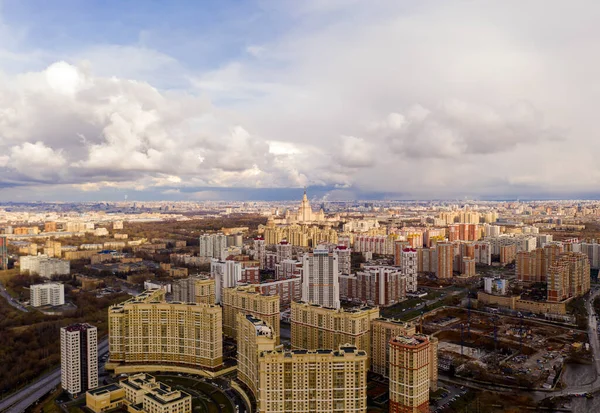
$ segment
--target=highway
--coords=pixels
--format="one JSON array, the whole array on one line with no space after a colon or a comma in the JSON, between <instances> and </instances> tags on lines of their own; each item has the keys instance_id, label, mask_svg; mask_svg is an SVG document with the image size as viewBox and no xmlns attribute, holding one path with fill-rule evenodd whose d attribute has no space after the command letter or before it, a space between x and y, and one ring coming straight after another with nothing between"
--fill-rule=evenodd
<instances>
[{"instance_id":1,"label":"highway","mask_svg":"<svg viewBox=\"0 0 600 413\"><path fill-rule=\"evenodd\" d=\"M5 399L0 401L0 411L10 413L18 413L22 412L47 393L51 391L59 385L61 381L61 372L59 367L48 374L42 377L38 380ZM108 339L104 339L98 343L98 357L101 357L108 352Z\"/></svg>"},{"instance_id":2,"label":"highway","mask_svg":"<svg viewBox=\"0 0 600 413\"><path fill-rule=\"evenodd\" d=\"M561 391L552 393L552 396L557 396L570 395L596 391L600 389L600 342L598 338L598 329L597 331L598 320L593 308L593 300L600 294L600 290L595 290L586 302L586 306L589 317L588 320L588 330L589 340L592 352L593 364L595 368L596 372L594 381L585 385L573 386L567 388Z\"/></svg>"}]
</instances>

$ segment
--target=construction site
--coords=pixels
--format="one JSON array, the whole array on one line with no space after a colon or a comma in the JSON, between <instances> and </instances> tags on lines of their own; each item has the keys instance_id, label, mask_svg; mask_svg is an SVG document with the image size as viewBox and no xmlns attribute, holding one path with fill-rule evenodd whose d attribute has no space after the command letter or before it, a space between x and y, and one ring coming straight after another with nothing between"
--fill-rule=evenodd
<instances>
[{"instance_id":1,"label":"construction site","mask_svg":"<svg viewBox=\"0 0 600 413\"><path fill-rule=\"evenodd\" d=\"M586 332L570 328L525 318L486 313L469 309L444 308L426 314L416 321L426 334L431 334L439 339L439 348L438 352L440 373L452 377L458 377L514 387L533 389L549 389L560 388L560 375L566 362L588 363L591 359Z\"/></svg>"}]
</instances>

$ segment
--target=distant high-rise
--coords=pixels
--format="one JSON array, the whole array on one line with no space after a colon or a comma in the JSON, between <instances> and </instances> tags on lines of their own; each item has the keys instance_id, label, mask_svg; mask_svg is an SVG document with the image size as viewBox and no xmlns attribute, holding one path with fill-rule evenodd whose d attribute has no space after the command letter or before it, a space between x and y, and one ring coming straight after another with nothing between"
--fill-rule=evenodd
<instances>
[{"instance_id":1,"label":"distant high-rise","mask_svg":"<svg viewBox=\"0 0 600 413\"><path fill-rule=\"evenodd\" d=\"M404 248L400 253L401 260L400 261L401 270L406 277L406 292L417 292L417 280L418 258L418 254L416 249L410 248Z\"/></svg>"},{"instance_id":2,"label":"distant high-rise","mask_svg":"<svg viewBox=\"0 0 600 413\"><path fill-rule=\"evenodd\" d=\"M339 278L338 261L337 253L329 253L328 249L319 246L311 253L305 254L302 259L303 266L302 279L302 300L305 302L322 306L336 309L340 308Z\"/></svg>"},{"instance_id":3,"label":"distant high-rise","mask_svg":"<svg viewBox=\"0 0 600 413\"><path fill-rule=\"evenodd\" d=\"M204 257L222 259L226 259L223 255L227 247L227 236L223 234L204 234L199 237L199 256Z\"/></svg>"},{"instance_id":4,"label":"distant high-rise","mask_svg":"<svg viewBox=\"0 0 600 413\"><path fill-rule=\"evenodd\" d=\"M0 235L0 269L4 270L9 268L8 267L8 253L7 246L8 244L6 235Z\"/></svg>"},{"instance_id":5,"label":"distant high-rise","mask_svg":"<svg viewBox=\"0 0 600 413\"><path fill-rule=\"evenodd\" d=\"M222 293L224 288L234 288L242 278L242 266L240 262L236 261L220 261L216 259L211 259L211 278L214 278L215 282L215 296L217 304L222 302Z\"/></svg>"},{"instance_id":6,"label":"distant high-rise","mask_svg":"<svg viewBox=\"0 0 600 413\"><path fill-rule=\"evenodd\" d=\"M351 249L343 245L339 245L335 248L335 252L338 257L338 268L340 274L351 274Z\"/></svg>"},{"instance_id":7,"label":"distant high-rise","mask_svg":"<svg viewBox=\"0 0 600 413\"><path fill-rule=\"evenodd\" d=\"M97 338L97 331L96 327L86 324L74 324L69 326L61 328L61 376L62 388L72 395L78 394L94 388L98 386L98 361Z\"/></svg>"},{"instance_id":8,"label":"distant high-rise","mask_svg":"<svg viewBox=\"0 0 600 413\"><path fill-rule=\"evenodd\" d=\"M197 303L214 304L216 303L215 290L215 280L207 277L201 277L195 276L174 281L173 284L173 301L188 303Z\"/></svg>"},{"instance_id":9,"label":"distant high-rise","mask_svg":"<svg viewBox=\"0 0 600 413\"><path fill-rule=\"evenodd\" d=\"M438 279L448 279L452 278L453 274L453 260L454 262L453 245L450 243L438 243L436 247L437 255L437 262L436 275Z\"/></svg>"}]
</instances>

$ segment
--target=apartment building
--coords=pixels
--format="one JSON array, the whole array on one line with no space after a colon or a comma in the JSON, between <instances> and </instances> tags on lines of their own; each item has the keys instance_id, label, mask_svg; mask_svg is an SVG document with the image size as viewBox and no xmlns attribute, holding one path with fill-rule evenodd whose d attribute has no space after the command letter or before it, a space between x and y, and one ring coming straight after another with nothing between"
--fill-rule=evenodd
<instances>
[{"instance_id":1,"label":"apartment building","mask_svg":"<svg viewBox=\"0 0 600 413\"><path fill-rule=\"evenodd\" d=\"M39 307L47 305L56 306L65 305L64 290L64 285L59 283L47 283L45 284L36 284L30 286L30 305L34 307Z\"/></svg>"},{"instance_id":2,"label":"apartment building","mask_svg":"<svg viewBox=\"0 0 600 413\"><path fill-rule=\"evenodd\" d=\"M46 255L34 255L30 256L24 256L20 257L20 273L28 272L31 274L36 274L45 278L50 278L54 275L66 275L70 274L70 262L66 260L51 258Z\"/></svg>"},{"instance_id":3,"label":"apartment building","mask_svg":"<svg viewBox=\"0 0 600 413\"><path fill-rule=\"evenodd\" d=\"M400 335L405 335L410 336L416 334L416 329L414 324L392 319L378 318L371 321L371 352L369 353L371 358L370 368L373 372L381 375L387 378L389 377L389 343L391 339Z\"/></svg>"},{"instance_id":4,"label":"apartment building","mask_svg":"<svg viewBox=\"0 0 600 413\"><path fill-rule=\"evenodd\" d=\"M274 296L262 295L257 289L255 285L250 285L233 288L227 288L223 290L223 298L222 302L223 312L223 334L235 339L239 342L237 332L237 315L241 313L245 315L249 314L265 322L273 328L276 342L279 344L280 336L280 307L279 296L275 295Z\"/></svg>"},{"instance_id":5,"label":"apartment building","mask_svg":"<svg viewBox=\"0 0 600 413\"><path fill-rule=\"evenodd\" d=\"M184 302L189 302L211 304L216 304L215 285L215 280L208 277L198 276L194 276L174 281L172 286L173 292L173 301Z\"/></svg>"},{"instance_id":6,"label":"apartment building","mask_svg":"<svg viewBox=\"0 0 600 413\"><path fill-rule=\"evenodd\" d=\"M555 263L548 269L547 292L547 300L553 302L558 302L569 298L582 296L590 290L590 265L589 260L586 254L577 252L567 252L559 255Z\"/></svg>"},{"instance_id":7,"label":"apartment building","mask_svg":"<svg viewBox=\"0 0 600 413\"><path fill-rule=\"evenodd\" d=\"M300 276L296 276L285 279L281 279L276 281L267 282L255 285L256 288L262 295L279 296L280 309L283 310L289 309L292 302L301 300L302 290L302 281Z\"/></svg>"},{"instance_id":8,"label":"apartment building","mask_svg":"<svg viewBox=\"0 0 600 413\"><path fill-rule=\"evenodd\" d=\"M328 249L321 247L317 247L313 252L305 254L302 258L302 300L306 302L332 308L340 308L339 287L339 277L338 258L336 253L329 253Z\"/></svg>"},{"instance_id":9,"label":"apartment building","mask_svg":"<svg viewBox=\"0 0 600 413\"><path fill-rule=\"evenodd\" d=\"M60 331L61 349L61 384L63 389L73 396L98 386L98 360L97 337L97 328L87 323L82 323L62 327Z\"/></svg>"},{"instance_id":10,"label":"apartment building","mask_svg":"<svg viewBox=\"0 0 600 413\"><path fill-rule=\"evenodd\" d=\"M310 350L337 348L341 345L348 343L355 346L359 349L369 352L371 339L370 335L371 321L379 317L379 309L367 307L349 310L339 309L332 309L306 303L299 303L293 302L291 308L291 342L292 348Z\"/></svg>"},{"instance_id":11,"label":"apartment building","mask_svg":"<svg viewBox=\"0 0 600 413\"><path fill-rule=\"evenodd\" d=\"M438 279L449 279L453 277L454 257L454 247L452 243L438 243L436 247L437 262L436 271L436 275Z\"/></svg>"},{"instance_id":12,"label":"apartment building","mask_svg":"<svg viewBox=\"0 0 600 413\"><path fill-rule=\"evenodd\" d=\"M408 336L398 336L389 341L389 356L390 360L389 381L389 413L429 413L430 372L431 353L429 337L419 334Z\"/></svg>"},{"instance_id":13,"label":"apartment building","mask_svg":"<svg viewBox=\"0 0 600 413\"><path fill-rule=\"evenodd\" d=\"M222 307L213 304L177 303L168 303L164 301L164 292L158 293L162 290L152 290L109 308L109 346L111 363L182 365L195 368L205 368L212 369L221 366L223 361L222 330Z\"/></svg>"},{"instance_id":14,"label":"apartment building","mask_svg":"<svg viewBox=\"0 0 600 413\"><path fill-rule=\"evenodd\" d=\"M257 399L258 410L262 413L289 412L318 412L327 413L331 412L362 413L366 412L367 381L368 357L367 352L350 345L344 345L335 350L325 350L307 351L303 350L281 351L263 351L259 357L259 395Z\"/></svg>"},{"instance_id":15,"label":"apartment building","mask_svg":"<svg viewBox=\"0 0 600 413\"><path fill-rule=\"evenodd\" d=\"M237 349L237 378L248 387L256 399L258 397L259 369L259 354L264 351L271 351L275 350L277 343L273 328L263 321L248 314L237 313L237 329L239 338Z\"/></svg>"},{"instance_id":16,"label":"apartment building","mask_svg":"<svg viewBox=\"0 0 600 413\"><path fill-rule=\"evenodd\" d=\"M235 287L242 279L242 266L240 262L231 260L224 261L220 261L216 259L211 259L211 276L215 281L215 295L217 304L222 302L222 289Z\"/></svg>"},{"instance_id":17,"label":"apartment building","mask_svg":"<svg viewBox=\"0 0 600 413\"><path fill-rule=\"evenodd\" d=\"M355 275L340 275L340 299L347 301L359 302L372 306L380 306L384 307L393 305L405 299L408 286L408 278L401 270L396 267L376 266L366 266L362 271L358 271Z\"/></svg>"}]
</instances>

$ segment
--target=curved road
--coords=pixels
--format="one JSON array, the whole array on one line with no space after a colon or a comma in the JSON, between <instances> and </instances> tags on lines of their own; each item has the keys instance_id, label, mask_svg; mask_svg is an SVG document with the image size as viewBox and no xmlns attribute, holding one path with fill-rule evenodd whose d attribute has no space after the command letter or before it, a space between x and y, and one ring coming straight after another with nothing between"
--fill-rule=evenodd
<instances>
[{"instance_id":1,"label":"curved road","mask_svg":"<svg viewBox=\"0 0 600 413\"><path fill-rule=\"evenodd\" d=\"M598 338L598 329L597 331L598 322L597 317L593 309L593 300L600 294L600 290L595 290L586 302L586 306L588 313L588 332L589 340L592 352L593 364L596 371L596 376L594 381L585 385L576 386L572 386L560 391L552 393L552 396L563 396L583 393L596 391L600 389L600 342Z\"/></svg>"},{"instance_id":2,"label":"curved road","mask_svg":"<svg viewBox=\"0 0 600 413\"><path fill-rule=\"evenodd\" d=\"M28 312L29 310L27 309L15 300L7 291L1 282L0 283L0 295L5 298L8 303L12 306L19 310L24 312Z\"/></svg>"},{"instance_id":3,"label":"curved road","mask_svg":"<svg viewBox=\"0 0 600 413\"><path fill-rule=\"evenodd\" d=\"M20 413L33 404L40 398L60 384L61 380L61 369L59 367L37 381L20 390L7 398L0 401L0 411L10 413ZM98 358L108 353L108 339L105 339L98 343Z\"/></svg>"}]
</instances>

